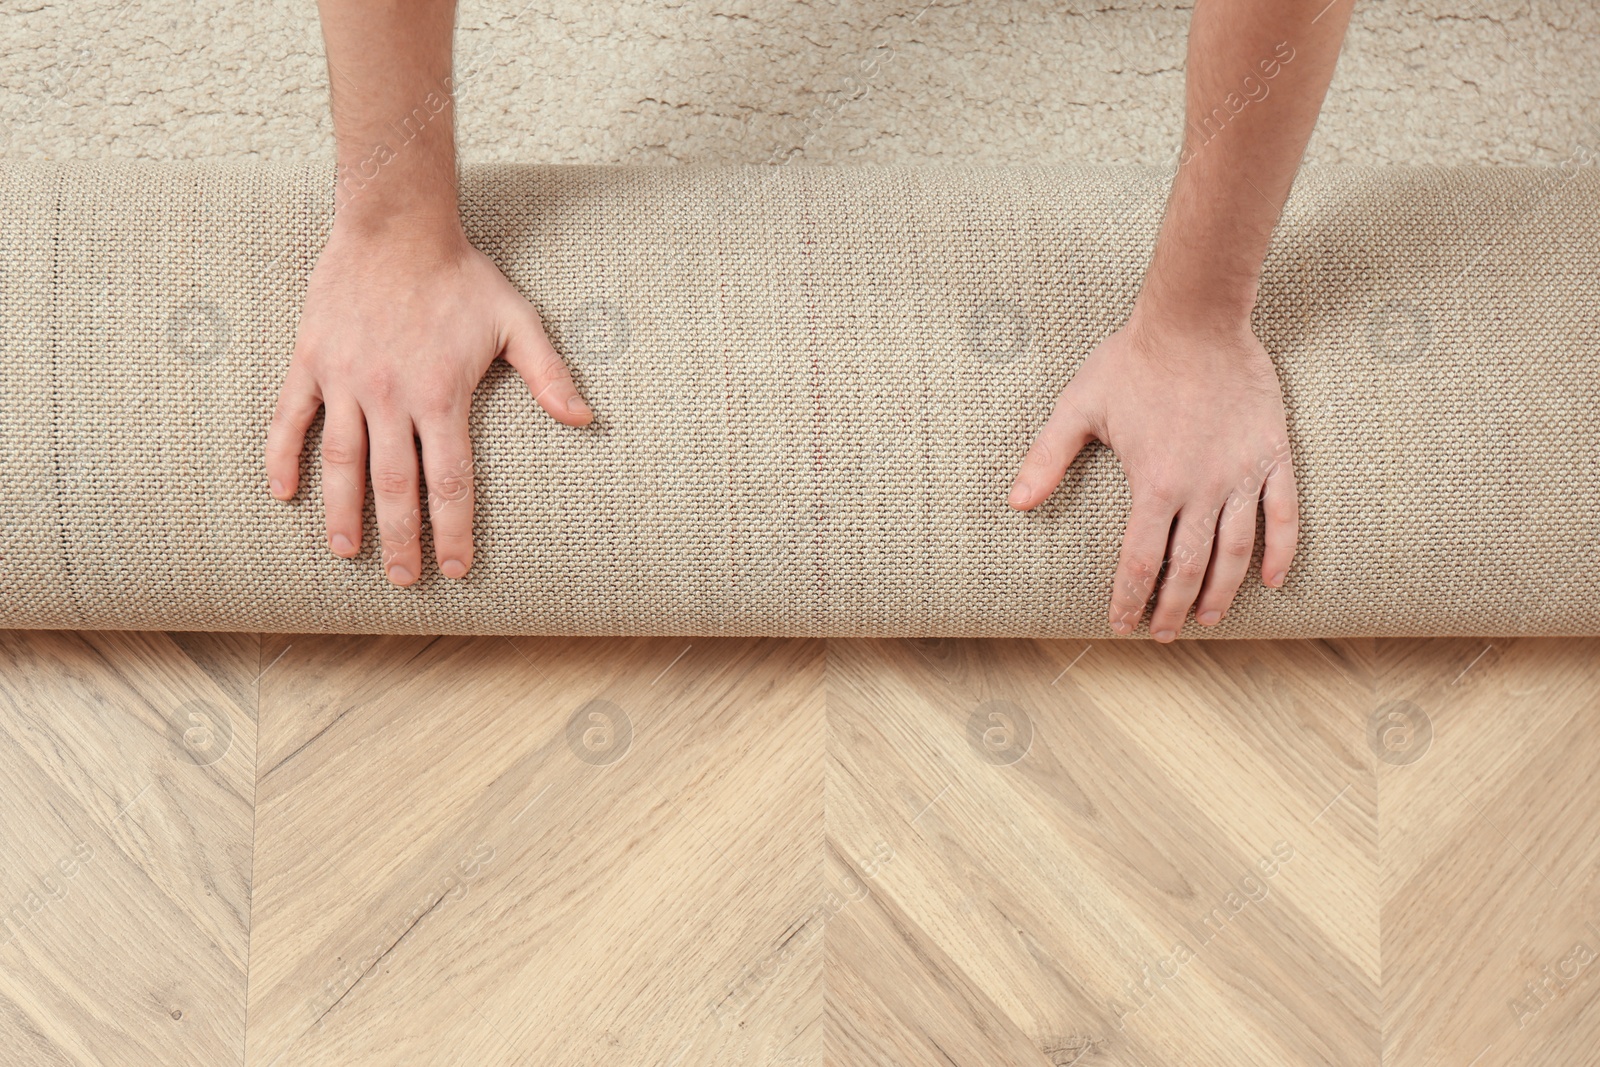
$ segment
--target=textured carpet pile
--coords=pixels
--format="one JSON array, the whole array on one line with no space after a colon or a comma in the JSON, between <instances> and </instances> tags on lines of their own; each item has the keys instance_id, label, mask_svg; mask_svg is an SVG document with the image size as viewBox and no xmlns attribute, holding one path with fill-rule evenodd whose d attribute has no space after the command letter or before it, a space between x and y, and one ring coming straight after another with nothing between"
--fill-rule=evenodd
<instances>
[{"instance_id":1,"label":"textured carpet pile","mask_svg":"<svg viewBox=\"0 0 1600 1067\"><path fill-rule=\"evenodd\" d=\"M1179 152L1189 3L1184 0L706 0L461 0L457 38L462 156L467 162L672 164L755 163L791 158L810 163L1134 163L1169 167ZM122 159L317 162L332 158L326 72L315 6L310 0L253 0L245 4L197 5L176 0L77 0L6 5L0 34L0 154L17 159ZM1597 141L1594 104L1600 97L1600 5L1581 0L1360 0L1307 160L1320 164L1557 164Z\"/></svg>"}]
</instances>

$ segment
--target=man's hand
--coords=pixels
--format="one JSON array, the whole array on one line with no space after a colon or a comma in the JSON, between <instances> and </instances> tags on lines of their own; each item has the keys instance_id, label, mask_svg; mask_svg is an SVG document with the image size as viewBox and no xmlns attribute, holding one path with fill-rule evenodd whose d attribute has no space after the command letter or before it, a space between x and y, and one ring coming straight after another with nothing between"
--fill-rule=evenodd
<instances>
[{"instance_id":1,"label":"man's hand","mask_svg":"<svg viewBox=\"0 0 1600 1067\"><path fill-rule=\"evenodd\" d=\"M1154 253L1127 325L1100 345L1063 392L1052 417L1025 460L1010 500L1015 508L1033 508L1049 496L1085 443L1097 438L1119 454L1134 498L1111 599L1111 627L1124 635L1136 627L1166 559L1165 574L1149 629L1158 642L1176 639L1192 604L1201 625L1215 625L1227 611L1245 575L1253 551L1258 500L1266 506L1266 544L1260 573L1269 587L1283 584L1298 539L1298 510L1281 390L1271 361L1249 326L1264 258L1334 72L1354 0L1196 0L1189 37L1184 141Z\"/></svg>"},{"instance_id":2,"label":"man's hand","mask_svg":"<svg viewBox=\"0 0 1600 1067\"><path fill-rule=\"evenodd\" d=\"M1258 502L1265 502L1266 546L1260 571L1265 585L1281 586L1294 553L1298 534L1298 509L1281 392L1272 362L1246 322L1204 327L1158 323L1137 312L1127 325L1100 344L1061 393L1052 415L1025 458L1009 499L1014 508L1029 510L1049 497L1086 443L1096 439L1116 451L1129 481L1132 509L1121 551L1110 607L1110 624L1117 633L1131 633L1142 616L1165 559L1166 573L1148 627L1157 641L1172 641L1180 632L1192 605L1200 625L1214 625L1225 615L1246 574L1255 544Z\"/></svg>"},{"instance_id":3,"label":"man's hand","mask_svg":"<svg viewBox=\"0 0 1600 1067\"><path fill-rule=\"evenodd\" d=\"M267 439L269 490L281 500L294 496L305 435L320 406L326 408L322 445L324 498L329 549L341 557L355 556L362 548L366 469L370 460L384 570L395 585L411 585L422 573L418 442L440 572L461 579L472 565L473 461L467 421L475 388L497 355L514 365L544 409L562 424L584 425L594 418L546 336L537 311L464 235L458 209L451 46L457 0L318 0L327 51L338 162L333 231L310 278L297 343Z\"/></svg>"},{"instance_id":4,"label":"man's hand","mask_svg":"<svg viewBox=\"0 0 1600 1067\"><path fill-rule=\"evenodd\" d=\"M367 234L337 224L310 278L296 348L267 439L267 469L273 495L285 500L295 494L304 436L320 405L327 409L322 439L323 489L329 549L348 558L360 552L369 454L385 574L397 585L410 585L421 573L418 440L439 569L446 577L461 578L472 565L473 463L468 421L474 390L498 354L517 369L540 405L560 423L584 426L593 416L545 333L537 312L457 227L425 235Z\"/></svg>"}]
</instances>

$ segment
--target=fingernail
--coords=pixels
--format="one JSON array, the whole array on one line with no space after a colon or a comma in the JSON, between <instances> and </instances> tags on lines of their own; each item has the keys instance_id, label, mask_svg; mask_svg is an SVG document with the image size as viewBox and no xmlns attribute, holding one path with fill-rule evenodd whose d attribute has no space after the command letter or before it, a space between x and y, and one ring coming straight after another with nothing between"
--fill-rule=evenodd
<instances>
[{"instance_id":1,"label":"fingernail","mask_svg":"<svg viewBox=\"0 0 1600 1067\"><path fill-rule=\"evenodd\" d=\"M1214 609L1202 612L1197 617L1197 621L1203 625L1215 625L1220 619L1220 612Z\"/></svg>"},{"instance_id":2,"label":"fingernail","mask_svg":"<svg viewBox=\"0 0 1600 1067\"><path fill-rule=\"evenodd\" d=\"M1031 489L1027 484L1019 482L1014 485L1009 498L1010 505L1020 507L1031 497Z\"/></svg>"},{"instance_id":3,"label":"fingernail","mask_svg":"<svg viewBox=\"0 0 1600 1067\"><path fill-rule=\"evenodd\" d=\"M413 580L413 576L406 568L400 565L392 565L388 571L388 577L394 584L401 585L407 584Z\"/></svg>"},{"instance_id":4,"label":"fingernail","mask_svg":"<svg viewBox=\"0 0 1600 1067\"><path fill-rule=\"evenodd\" d=\"M270 492L276 497L283 497L283 487L281 481L277 479L272 479L270 483Z\"/></svg>"},{"instance_id":5,"label":"fingernail","mask_svg":"<svg viewBox=\"0 0 1600 1067\"><path fill-rule=\"evenodd\" d=\"M1175 635L1172 630L1164 629L1154 633L1153 636L1158 642L1168 642L1174 639Z\"/></svg>"},{"instance_id":6,"label":"fingernail","mask_svg":"<svg viewBox=\"0 0 1600 1067\"><path fill-rule=\"evenodd\" d=\"M465 575L467 568L460 560L452 559L447 559L440 564L440 570L446 576L453 579L459 579Z\"/></svg>"},{"instance_id":7,"label":"fingernail","mask_svg":"<svg viewBox=\"0 0 1600 1067\"><path fill-rule=\"evenodd\" d=\"M591 409L581 396L575 395L568 400L567 407L569 413L577 415L582 415L591 413Z\"/></svg>"},{"instance_id":8,"label":"fingernail","mask_svg":"<svg viewBox=\"0 0 1600 1067\"><path fill-rule=\"evenodd\" d=\"M347 555L352 553L354 549L352 542L343 534L334 534L331 539L331 547L334 553L338 555Z\"/></svg>"},{"instance_id":9,"label":"fingernail","mask_svg":"<svg viewBox=\"0 0 1600 1067\"><path fill-rule=\"evenodd\" d=\"M1123 620L1118 620L1111 623L1111 627L1116 633L1126 634L1132 629L1131 624Z\"/></svg>"},{"instance_id":10,"label":"fingernail","mask_svg":"<svg viewBox=\"0 0 1600 1067\"><path fill-rule=\"evenodd\" d=\"M1268 583L1273 587L1278 587L1282 585L1285 579L1285 572L1279 571L1271 576Z\"/></svg>"}]
</instances>

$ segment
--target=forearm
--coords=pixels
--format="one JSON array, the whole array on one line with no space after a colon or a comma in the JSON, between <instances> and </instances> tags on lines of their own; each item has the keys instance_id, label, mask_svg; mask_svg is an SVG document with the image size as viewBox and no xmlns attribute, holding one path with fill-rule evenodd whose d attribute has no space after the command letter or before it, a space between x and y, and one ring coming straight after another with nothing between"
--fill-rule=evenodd
<instances>
[{"instance_id":1,"label":"forearm","mask_svg":"<svg viewBox=\"0 0 1600 1067\"><path fill-rule=\"evenodd\" d=\"M1355 0L1197 0L1189 35L1184 142L1158 241L1138 302L1141 313L1176 325L1199 327L1247 322L1255 301L1261 268L1273 230L1290 191L1334 71Z\"/></svg>"},{"instance_id":2,"label":"forearm","mask_svg":"<svg viewBox=\"0 0 1600 1067\"><path fill-rule=\"evenodd\" d=\"M341 225L372 232L454 232L459 228L454 122L454 88L451 77L455 0L318 0L327 55L338 164L336 212Z\"/></svg>"}]
</instances>

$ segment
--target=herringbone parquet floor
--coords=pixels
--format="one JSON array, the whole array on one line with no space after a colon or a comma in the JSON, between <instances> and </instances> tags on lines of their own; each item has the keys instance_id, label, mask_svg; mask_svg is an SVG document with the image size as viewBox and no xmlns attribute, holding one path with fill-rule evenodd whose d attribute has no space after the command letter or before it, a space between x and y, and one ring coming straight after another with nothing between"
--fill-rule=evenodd
<instances>
[{"instance_id":1,"label":"herringbone parquet floor","mask_svg":"<svg viewBox=\"0 0 1600 1067\"><path fill-rule=\"evenodd\" d=\"M0 1045L6 1065L780 1065L1332 1065L1589 1067L1600 1057L1600 641L1529 639L1228 643L412 638L0 631Z\"/></svg>"}]
</instances>

